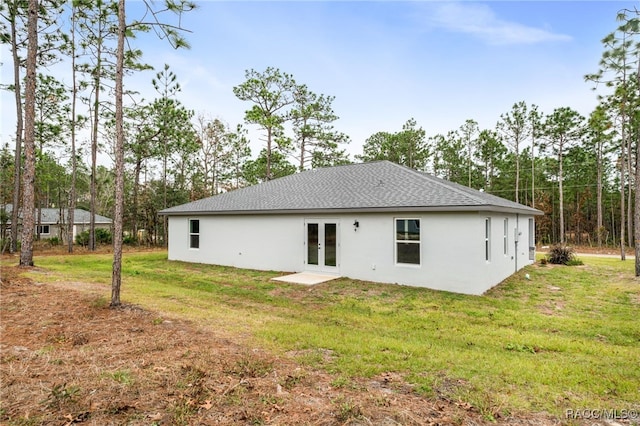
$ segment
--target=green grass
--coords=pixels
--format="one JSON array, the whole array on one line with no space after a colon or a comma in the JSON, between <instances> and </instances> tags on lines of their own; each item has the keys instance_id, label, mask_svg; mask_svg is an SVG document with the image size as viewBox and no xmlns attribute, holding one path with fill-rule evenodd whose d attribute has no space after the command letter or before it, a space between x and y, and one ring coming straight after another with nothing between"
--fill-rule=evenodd
<instances>
[{"instance_id":1,"label":"green grass","mask_svg":"<svg viewBox=\"0 0 640 426\"><path fill-rule=\"evenodd\" d=\"M115 370L117 371L103 373L102 376L109 378L120 384L128 386L132 384L134 380L130 371L128 370Z\"/></svg>"},{"instance_id":2,"label":"green grass","mask_svg":"<svg viewBox=\"0 0 640 426\"><path fill-rule=\"evenodd\" d=\"M585 266L530 266L483 296L469 296L394 285L385 285L342 279L312 287L270 282L276 273L167 261L165 253L125 254L123 265L122 300L160 311L163 315L187 318L208 325L251 336L263 346L277 352L295 351L301 364L317 366L337 375L335 381L345 387L353 379L391 372L400 374L419 391L428 396L442 396L471 403L488 417L522 411L547 411L561 417L565 409L592 408L635 409L640 399L640 282L633 278L633 262L602 258L584 258ZM51 273L33 275L38 280L59 280L95 283L105 295L109 295L111 255L36 257L36 265L48 269Z\"/></svg>"}]
</instances>

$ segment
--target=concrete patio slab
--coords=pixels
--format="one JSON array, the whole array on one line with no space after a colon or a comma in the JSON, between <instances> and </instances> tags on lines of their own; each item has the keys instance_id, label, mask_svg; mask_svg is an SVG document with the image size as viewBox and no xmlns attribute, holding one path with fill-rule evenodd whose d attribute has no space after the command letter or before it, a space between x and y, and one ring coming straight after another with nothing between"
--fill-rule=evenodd
<instances>
[{"instance_id":1,"label":"concrete patio slab","mask_svg":"<svg viewBox=\"0 0 640 426\"><path fill-rule=\"evenodd\" d=\"M309 285L317 284L335 279L340 277L339 275L322 273L314 272L302 272L293 274L280 277L272 278L272 280L290 283Z\"/></svg>"}]
</instances>

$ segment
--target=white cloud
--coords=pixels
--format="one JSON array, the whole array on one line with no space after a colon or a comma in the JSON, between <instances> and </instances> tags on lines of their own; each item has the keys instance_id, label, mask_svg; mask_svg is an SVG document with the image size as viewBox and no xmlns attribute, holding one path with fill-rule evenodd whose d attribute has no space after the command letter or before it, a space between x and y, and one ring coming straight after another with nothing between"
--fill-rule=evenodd
<instances>
[{"instance_id":1,"label":"white cloud","mask_svg":"<svg viewBox=\"0 0 640 426\"><path fill-rule=\"evenodd\" d=\"M498 45L531 44L555 41L568 41L572 40L571 36L514 22L510 22L500 19L488 5L473 3L445 2L429 3L428 20L431 25L450 31L473 35L491 44Z\"/></svg>"}]
</instances>

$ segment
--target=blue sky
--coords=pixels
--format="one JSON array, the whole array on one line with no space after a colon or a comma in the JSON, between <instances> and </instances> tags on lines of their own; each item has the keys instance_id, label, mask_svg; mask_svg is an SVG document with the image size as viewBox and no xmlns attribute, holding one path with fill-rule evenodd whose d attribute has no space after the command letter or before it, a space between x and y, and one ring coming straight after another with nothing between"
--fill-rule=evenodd
<instances>
[{"instance_id":1,"label":"blue sky","mask_svg":"<svg viewBox=\"0 0 640 426\"><path fill-rule=\"evenodd\" d=\"M603 49L600 40L617 27L616 14L622 8L640 7L639 1L412 1L281 1L201 1L197 10L184 16L182 24L193 32L185 35L193 47L189 50L174 50L165 42L146 36L137 41L147 62L159 69L167 62L177 75L183 89L178 97L187 107L210 117L219 117L233 126L243 121L244 112L250 105L235 98L231 88L243 82L245 69L262 71L270 65L290 74L316 92L335 96L334 109L340 118L334 126L352 137L349 153L358 154L367 136L379 131L399 131L406 120L413 117L429 136L459 128L467 119L474 119L484 128L493 128L500 115L509 111L514 103L520 101L538 105L543 113L549 113L558 107L569 106L587 116L597 103L597 97L583 76L596 71ZM2 97L2 125L0 141L10 142L14 129L12 95L3 92ZM124 82L150 98L156 97L150 82L154 72L144 72ZM2 82L12 79L6 50L2 50ZM133 17L141 6L141 2L128 2L129 17ZM256 154L261 146L256 131L252 131L252 148ZM70 76L58 76L68 81Z\"/></svg>"}]
</instances>

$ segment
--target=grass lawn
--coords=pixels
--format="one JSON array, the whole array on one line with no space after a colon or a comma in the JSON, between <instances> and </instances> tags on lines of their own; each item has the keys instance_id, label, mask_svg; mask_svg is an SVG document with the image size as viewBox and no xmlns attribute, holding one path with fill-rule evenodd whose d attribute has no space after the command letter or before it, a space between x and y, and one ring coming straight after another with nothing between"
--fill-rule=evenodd
<instances>
[{"instance_id":1,"label":"grass lawn","mask_svg":"<svg viewBox=\"0 0 640 426\"><path fill-rule=\"evenodd\" d=\"M278 273L167 261L165 252L124 254L122 300L172 316L192 319L208 326L226 329L273 351L294 353L301 363L314 365L336 374L335 386L354 386L354 377L370 377L388 373L399 374L426 396L441 396L473 404L488 418L498 413L546 412L562 417L567 409L638 409L640 398L640 281L633 278L633 262L609 258L584 258L585 266L530 266L483 296L469 296L409 287L340 279L311 287L271 282ZM50 273L31 273L34 280L90 283L108 299L110 292L111 255L36 257L35 263Z\"/></svg>"}]
</instances>

